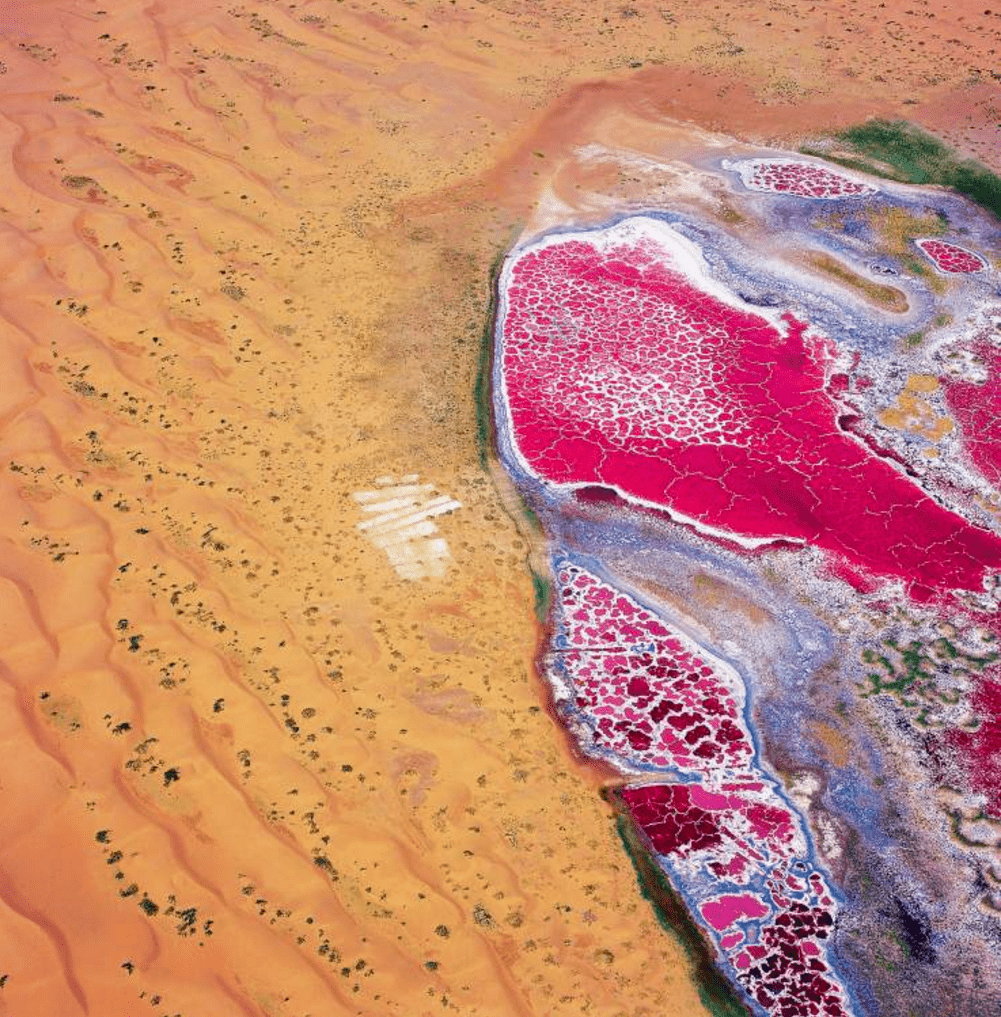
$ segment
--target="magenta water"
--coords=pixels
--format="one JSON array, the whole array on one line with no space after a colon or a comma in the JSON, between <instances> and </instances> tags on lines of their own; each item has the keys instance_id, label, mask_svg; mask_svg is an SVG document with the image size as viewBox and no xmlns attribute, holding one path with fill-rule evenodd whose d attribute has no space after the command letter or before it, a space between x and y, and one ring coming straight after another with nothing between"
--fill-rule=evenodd
<instances>
[{"instance_id":1,"label":"magenta water","mask_svg":"<svg viewBox=\"0 0 1001 1017\"><path fill-rule=\"evenodd\" d=\"M499 452L548 534L553 591L545 669L559 712L583 751L611 763L624 777L618 798L718 958L719 967L754 1012L773 1015L895 1014L915 977L941 1006L1001 1000L1001 855L1001 674L998 620L1001 310L991 257L1001 240L995 223L956 196L878 181L812 160L772 153L716 163L711 153L692 173L713 175L752 228L713 221L690 202L636 211L595 228L573 226L526 239L506 259L499 283L493 382ZM866 293L808 271L818 252L846 267L843 276L895 287L900 297L893 309L867 302ZM891 214L916 224L908 255L882 243L879 223ZM707 585L741 593L736 608L698 600ZM901 397L916 417L895 428L882 423ZM964 974L975 962L979 988Z\"/></svg>"}]
</instances>

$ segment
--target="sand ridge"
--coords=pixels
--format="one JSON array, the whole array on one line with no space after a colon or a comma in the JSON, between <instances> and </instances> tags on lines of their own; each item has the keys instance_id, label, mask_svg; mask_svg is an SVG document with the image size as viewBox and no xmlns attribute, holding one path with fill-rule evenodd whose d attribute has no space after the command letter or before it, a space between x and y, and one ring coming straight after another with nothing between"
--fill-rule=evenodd
<instances>
[{"instance_id":1,"label":"sand ridge","mask_svg":"<svg viewBox=\"0 0 1001 1017\"><path fill-rule=\"evenodd\" d=\"M663 156L672 130L664 115L766 142L817 124L912 111L970 153L992 160L995 89L989 74L1001 19L950 13L892 3L876 17L905 26L896 52L879 33L855 30L873 13L842 4L818 18L809 5L697 4L683 16L652 5L283 3L39 3L0 15L0 134L5 159L0 204L0 441L0 630L3 838L0 854L0 1013L25 1014L693 1014L705 1011L677 940L658 926L596 789L606 774L576 758L549 714L533 667L538 641L529 571L531 528L508 515L516 501L497 472L481 466L473 392L489 297L489 266L515 238L547 188L574 189L566 153L593 141ZM451 555L445 577L406 583L363 533L356 492L412 472L462 505L436 522ZM916 29L943 58L932 79L905 36Z\"/></svg>"}]
</instances>

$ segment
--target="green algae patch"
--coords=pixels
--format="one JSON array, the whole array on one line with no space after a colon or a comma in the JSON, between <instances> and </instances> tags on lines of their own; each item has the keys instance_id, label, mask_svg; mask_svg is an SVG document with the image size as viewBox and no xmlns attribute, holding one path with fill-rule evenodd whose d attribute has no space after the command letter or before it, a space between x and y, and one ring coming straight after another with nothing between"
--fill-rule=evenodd
<instances>
[{"instance_id":1,"label":"green algae patch","mask_svg":"<svg viewBox=\"0 0 1001 1017\"><path fill-rule=\"evenodd\" d=\"M843 148L834 150L822 144L803 146L802 152L878 176L907 183L950 187L1001 219L1001 177L979 162L958 157L949 147L933 135L906 121L874 119L847 129L834 135L832 140Z\"/></svg>"},{"instance_id":2,"label":"green algae patch","mask_svg":"<svg viewBox=\"0 0 1001 1017\"><path fill-rule=\"evenodd\" d=\"M492 407L492 378L494 329L498 305L498 291L499 277L507 251L503 251L494 258L489 271L489 295L484 324L480 337L474 395L476 410L476 429L478 453L481 467L486 470L494 448L494 427Z\"/></svg>"},{"instance_id":3,"label":"green algae patch","mask_svg":"<svg viewBox=\"0 0 1001 1017\"><path fill-rule=\"evenodd\" d=\"M489 296L478 344L478 357L474 393L476 412L476 431L479 463L484 472L490 472L490 464L496 457L496 428L493 412L493 391L492 378L495 350L495 330L499 299L499 278L507 252L506 248L496 255L490 266L488 288ZM519 494L513 499L506 499L506 506L519 529L533 543L540 544L545 537L540 518ZM552 583L549 574L533 566L530 555L528 565L533 589L534 611L541 624L548 617L552 596Z\"/></svg>"},{"instance_id":4,"label":"green algae patch","mask_svg":"<svg viewBox=\"0 0 1001 1017\"><path fill-rule=\"evenodd\" d=\"M648 850L642 842L634 824L621 814L616 788L604 790L604 796L617 811L616 821L618 834L634 869L642 894L650 903L660 925L680 942L693 968L693 978L704 1006L715 1017L750 1017L750 1010L716 968L713 956L699 929L665 875L654 862Z\"/></svg>"},{"instance_id":5,"label":"green algae patch","mask_svg":"<svg viewBox=\"0 0 1001 1017\"><path fill-rule=\"evenodd\" d=\"M964 692L973 678L999 659L999 653L989 651L981 655L964 652L944 636L928 642L913 639L903 643L891 637L883 640L879 648L869 647L862 651L862 663L870 669L865 673L866 683L858 686L863 699L883 694L892 694L904 708L917 712L914 722L923 727L942 727L944 723L940 716L944 708L955 706L963 700Z\"/></svg>"},{"instance_id":6,"label":"green algae patch","mask_svg":"<svg viewBox=\"0 0 1001 1017\"><path fill-rule=\"evenodd\" d=\"M541 574L533 569L531 575L534 593L534 608L537 619L541 622L545 621L548 616L552 600L552 594L553 584L549 577Z\"/></svg>"}]
</instances>

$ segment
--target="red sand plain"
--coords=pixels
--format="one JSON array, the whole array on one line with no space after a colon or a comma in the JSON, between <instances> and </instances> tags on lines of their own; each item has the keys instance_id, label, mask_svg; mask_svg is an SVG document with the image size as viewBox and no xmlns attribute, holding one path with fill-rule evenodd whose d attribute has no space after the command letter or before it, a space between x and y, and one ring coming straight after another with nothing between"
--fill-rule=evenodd
<instances>
[{"instance_id":1,"label":"red sand plain","mask_svg":"<svg viewBox=\"0 0 1001 1017\"><path fill-rule=\"evenodd\" d=\"M664 117L776 144L875 115L910 117L997 168L999 12L924 3L626 4L486 3L45 2L0 10L0 365L0 512L4 545L0 560L0 804L0 1013L61 1015L672 1014L704 1013L684 953L643 900L597 787L606 774L576 759L549 714L532 666L537 640L526 557L533 551L502 476L480 465L473 391L491 262L552 199L574 208L579 190L617 202L645 193L649 183L573 160L575 149L595 141L656 157L699 141ZM404 582L359 530L355 492L412 472L463 505L438 525L452 556L444 577Z\"/></svg>"}]
</instances>

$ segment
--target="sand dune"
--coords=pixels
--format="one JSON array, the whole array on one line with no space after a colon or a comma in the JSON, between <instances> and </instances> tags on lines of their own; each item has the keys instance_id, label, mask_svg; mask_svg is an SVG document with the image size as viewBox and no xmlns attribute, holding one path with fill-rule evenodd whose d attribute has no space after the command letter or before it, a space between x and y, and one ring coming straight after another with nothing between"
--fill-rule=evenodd
<instances>
[{"instance_id":1,"label":"sand dune","mask_svg":"<svg viewBox=\"0 0 1001 1017\"><path fill-rule=\"evenodd\" d=\"M492 263L523 225L583 181L559 165L577 147L595 142L663 156L678 135L664 116L765 141L880 114L912 116L975 156L997 163L994 66L1001 16L909 5L697 4L672 12L660 5L263 3L45 3L0 11L0 132L4 157L0 195L0 442L0 645L3 835L0 851L0 1012L14 1015L195 1014L693 1014L705 1012L680 941L657 925L597 790L604 774L575 758L549 713L532 664L538 640L528 568L531 534L496 469L482 466L473 394ZM444 575L407 580L366 533L354 493L411 473L461 505L434 522L449 551Z\"/></svg>"}]
</instances>

